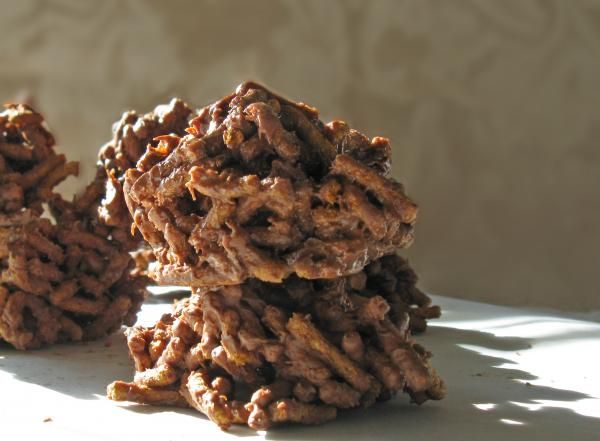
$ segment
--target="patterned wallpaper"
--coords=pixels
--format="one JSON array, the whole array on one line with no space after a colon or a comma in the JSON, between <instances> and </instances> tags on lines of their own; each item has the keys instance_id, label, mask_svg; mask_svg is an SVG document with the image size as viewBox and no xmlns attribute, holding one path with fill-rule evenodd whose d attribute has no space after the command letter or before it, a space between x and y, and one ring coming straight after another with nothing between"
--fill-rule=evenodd
<instances>
[{"instance_id":1,"label":"patterned wallpaper","mask_svg":"<svg viewBox=\"0 0 600 441\"><path fill-rule=\"evenodd\" d=\"M433 292L498 303L551 306L572 309L600 308L597 268L600 264L600 148L600 0L528 0L252 1L128 1L0 1L0 24L4 37L0 42L0 100L29 95L47 116L64 150L87 164L83 178L90 178L97 148L109 138L111 125L125 108L146 111L175 94L199 106L227 92L244 79L252 78L320 108L325 119L343 118L362 131L391 138L395 155L394 172L422 207L415 245L406 253L422 275L422 285Z\"/></svg>"}]
</instances>

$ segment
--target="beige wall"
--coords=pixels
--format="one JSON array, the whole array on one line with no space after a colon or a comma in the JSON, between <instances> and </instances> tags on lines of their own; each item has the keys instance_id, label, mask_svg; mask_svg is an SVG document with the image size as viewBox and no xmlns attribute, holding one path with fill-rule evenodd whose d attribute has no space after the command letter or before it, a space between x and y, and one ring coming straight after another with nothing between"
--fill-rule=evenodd
<instances>
[{"instance_id":1,"label":"beige wall","mask_svg":"<svg viewBox=\"0 0 600 441\"><path fill-rule=\"evenodd\" d=\"M394 146L394 172L422 207L415 246L407 253L422 275L422 285L434 292L499 303L554 306L569 309L600 308L600 147L600 2L591 0L534 0L260 1L165 1L64 1L4 1L0 3L0 99L7 100L18 93L30 92L56 132L64 150L86 162L85 177L90 177L96 148L110 136L110 124L130 106L144 112L171 95L180 95L198 106L220 96L248 77L257 79L320 108L324 118L342 117L369 135L389 136Z\"/></svg>"}]
</instances>

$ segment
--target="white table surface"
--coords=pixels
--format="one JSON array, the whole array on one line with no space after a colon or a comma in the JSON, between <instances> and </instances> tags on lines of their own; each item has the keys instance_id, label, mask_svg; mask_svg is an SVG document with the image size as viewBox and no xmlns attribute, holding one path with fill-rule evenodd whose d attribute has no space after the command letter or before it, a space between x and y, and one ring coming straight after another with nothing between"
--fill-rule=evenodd
<instances>
[{"instance_id":1,"label":"white table surface","mask_svg":"<svg viewBox=\"0 0 600 441\"><path fill-rule=\"evenodd\" d=\"M422 407L410 405L405 395L363 411L347 413L332 423L316 427L290 426L263 433L237 427L224 433L195 411L110 402L104 397L106 385L116 379L130 380L133 372L122 335L118 333L102 341L75 345L63 345L32 352L19 352L0 345L0 440L88 440L220 440L224 439L339 440L491 441L496 440L600 440L600 324L592 321L577 320L552 313L494 306L434 296L443 309L445 317L434 322L426 334L416 338L435 354L433 362L448 384L449 392L445 401L425 403ZM167 301L154 300L143 308L140 323L150 324L170 307Z\"/></svg>"}]
</instances>

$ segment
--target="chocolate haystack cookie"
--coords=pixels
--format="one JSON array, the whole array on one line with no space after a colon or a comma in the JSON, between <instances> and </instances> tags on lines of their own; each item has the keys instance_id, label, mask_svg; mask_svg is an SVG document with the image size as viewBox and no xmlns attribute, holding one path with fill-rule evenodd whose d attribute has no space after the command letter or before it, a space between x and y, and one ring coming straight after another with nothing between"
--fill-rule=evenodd
<instances>
[{"instance_id":1,"label":"chocolate haystack cookie","mask_svg":"<svg viewBox=\"0 0 600 441\"><path fill-rule=\"evenodd\" d=\"M249 81L238 87L235 93L200 111L190 122L186 136L160 132L133 168L121 171L123 194L134 224L153 249L156 261L150 265L149 275L160 283L192 287L193 296L180 302L152 328L132 327L126 333L136 372L133 382L116 381L107 387L112 400L196 408L224 430L236 423L262 430L286 422L318 424L335 418L339 410L370 406L404 391L417 404L445 396L445 385L429 363L430 353L411 339L411 332L425 331L427 319L439 317L440 311L416 286L417 276L396 251L411 244L417 207L405 194L401 185L389 177L391 148L387 139L376 137L371 141L342 122L322 123L315 108L291 102ZM142 265L150 260L146 251L138 256Z\"/></svg>"},{"instance_id":2,"label":"chocolate haystack cookie","mask_svg":"<svg viewBox=\"0 0 600 441\"><path fill-rule=\"evenodd\" d=\"M99 164L106 187L100 209L100 216L107 225L124 227L128 229L131 224L131 219L123 197L122 186L125 172L129 169L134 167L147 150L155 148L159 141L155 138L166 135L184 136L189 125L189 120L194 114L190 107L180 99L173 98L168 104L158 105L153 111L146 114L139 114L134 111L125 112L119 121L113 125L113 138L100 149L99 156ZM138 237L137 244L142 239Z\"/></svg>"},{"instance_id":3,"label":"chocolate haystack cookie","mask_svg":"<svg viewBox=\"0 0 600 441\"><path fill-rule=\"evenodd\" d=\"M309 279L330 279L355 273L373 260L407 246L412 242L417 207L404 193L402 185L389 177L391 148L387 139L379 137L370 140L342 122L322 123L315 108L291 102L254 83L244 83L231 95L205 108L193 119L185 138L165 133L157 138L158 146L150 145L135 168L125 171L124 195L135 225L154 250L157 262L151 275L158 283L196 287L239 284L250 277L277 284L292 274Z\"/></svg>"},{"instance_id":4,"label":"chocolate haystack cookie","mask_svg":"<svg viewBox=\"0 0 600 441\"><path fill-rule=\"evenodd\" d=\"M415 403L442 398L445 393L444 384L429 363L430 353L410 339L409 314L414 302L414 275L401 258L389 257L373 263L363 271L349 277L331 280L307 280L292 276L279 285L252 279L239 286L196 290L192 297L176 305L174 313L165 315L153 328L131 327L127 333L128 343L137 371L133 383L118 381L108 387L108 398L151 404L187 406L197 409L225 430L232 424L243 424L255 429L267 429L273 425L288 422L311 424L326 422L336 417L338 410L365 407L390 398L398 392L407 392ZM423 307L421 317L439 316L439 309ZM418 301L427 298L420 293Z\"/></svg>"},{"instance_id":5,"label":"chocolate haystack cookie","mask_svg":"<svg viewBox=\"0 0 600 441\"><path fill-rule=\"evenodd\" d=\"M105 176L99 173L95 180L71 202L54 193L53 188L65 178L78 172L78 163L69 162L54 151L54 139L47 129L40 114L23 105L10 105L0 116L0 338L20 349L30 349L53 343L98 338L116 330L123 324L132 325L145 295L148 279L135 273L135 262L128 252L129 235L128 231L106 225L98 216L98 208L103 197Z\"/></svg>"},{"instance_id":6,"label":"chocolate haystack cookie","mask_svg":"<svg viewBox=\"0 0 600 441\"><path fill-rule=\"evenodd\" d=\"M43 204L51 195L54 187L68 177L78 173L78 162L67 162L64 155L56 153L54 149L55 139L47 129L43 117L27 105L21 105L11 104L6 106L5 110L0 113L0 224L12 222L16 222L20 219L27 220L33 215L40 215L43 211Z\"/></svg>"}]
</instances>

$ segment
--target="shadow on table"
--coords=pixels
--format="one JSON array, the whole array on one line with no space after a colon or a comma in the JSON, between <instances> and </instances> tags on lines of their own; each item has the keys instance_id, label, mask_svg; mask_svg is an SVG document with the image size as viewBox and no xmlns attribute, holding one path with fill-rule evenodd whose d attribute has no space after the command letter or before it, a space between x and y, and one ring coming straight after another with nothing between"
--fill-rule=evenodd
<instances>
[{"instance_id":1,"label":"shadow on table","mask_svg":"<svg viewBox=\"0 0 600 441\"><path fill-rule=\"evenodd\" d=\"M430 327L424 337L416 337L435 355L432 361L448 385L448 396L440 402L428 402L420 407L408 403L401 397L390 402L368 409L357 418L352 412L346 413L329 425L304 428L294 427L276 428L266 434L266 439L297 440L323 439L328 436L340 440L466 440L545 440L597 440L600 426L600 419L580 415L568 407L590 397L581 393L547 387L533 386L530 382L537 378L523 370L500 368L511 361L504 358L486 356L473 349L477 347L500 352L528 351L531 347L531 340L523 338L497 337L490 333L442 327ZM540 402L561 403L561 407L543 407ZM565 340L572 337L565 334Z\"/></svg>"},{"instance_id":2,"label":"shadow on table","mask_svg":"<svg viewBox=\"0 0 600 441\"><path fill-rule=\"evenodd\" d=\"M133 364L129 356L123 331L117 331L111 335L96 341L68 344L61 344L38 350L26 351L17 351L5 342L0 341L0 370L12 374L16 380L32 383L80 399L96 399L98 395L105 396L107 384L117 379L129 380L133 375ZM189 294L181 291L174 291L149 297L144 305L144 310L149 312L144 316L151 316L153 320L170 311L172 302Z\"/></svg>"},{"instance_id":3,"label":"shadow on table","mask_svg":"<svg viewBox=\"0 0 600 441\"><path fill-rule=\"evenodd\" d=\"M267 439L311 440L328 438L340 440L455 439L483 439L490 441L497 439L535 439L546 440L571 439L574 435L578 440L597 439L600 420L578 414L564 404L580 402L589 397L580 393L532 385L526 382L536 379L525 371L499 368L509 360L483 355L472 348L477 347L500 351L526 351L531 347L529 339L498 337L487 333L432 326L425 336L417 338L436 355L432 361L448 384L448 397L441 402L429 402L420 407L409 404L405 395L361 412L345 412L335 421L327 425L310 427L291 426L274 429L265 435ZM133 371L123 336L116 334L102 341L75 345L61 345L48 349L21 353L4 346L0 347L0 370L10 373L18 380L36 384L79 399L95 399L105 394L106 385L117 379L131 380ZM141 413L156 413L165 409L131 404L122 408ZM562 407L539 407L540 402L563 403ZM234 434L249 435L255 432L236 427ZM183 409L182 413L194 417L195 412Z\"/></svg>"},{"instance_id":4,"label":"shadow on table","mask_svg":"<svg viewBox=\"0 0 600 441\"><path fill-rule=\"evenodd\" d=\"M124 337L120 331L99 341L74 344L61 344L46 349L24 352L15 350L7 345L0 346L0 371L11 373L17 380L39 385L79 399L96 399L95 395L104 395L108 383L116 378L129 378L132 374L133 367L129 358Z\"/></svg>"}]
</instances>

